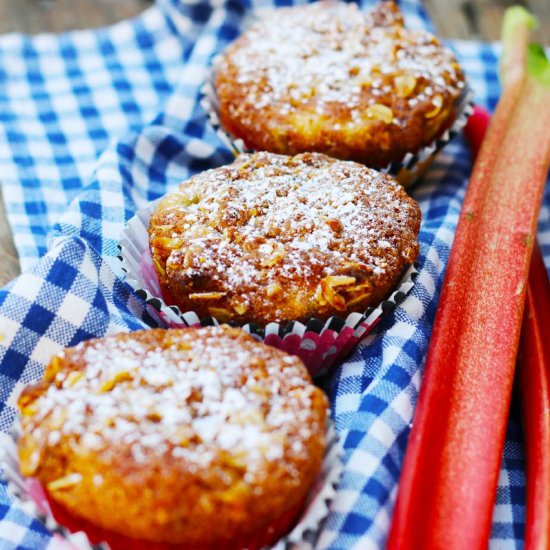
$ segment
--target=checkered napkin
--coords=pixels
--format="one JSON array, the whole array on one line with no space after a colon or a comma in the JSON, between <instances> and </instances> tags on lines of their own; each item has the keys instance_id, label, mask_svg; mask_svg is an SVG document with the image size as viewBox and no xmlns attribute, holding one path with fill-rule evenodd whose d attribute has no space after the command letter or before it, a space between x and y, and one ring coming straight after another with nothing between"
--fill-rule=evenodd
<instances>
[{"instance_id":1,"label":"checkered napkin","mask_svg":"<svg viewBox=\"0 0 550 550\"><path fill-rule=\"evenodd\" d=\"M164 0L134 19L106 29L32 38L10 35L0 38L0 171L9 218L25 273L0 292L0 429L7 431L14 421L16 396L21 386L39 378L53 351L97 335L145 327L151 323L142 303L121 279L116 246L125 222L140 208L192 173L230 161L231 155L207 124L197 98L211 58L238 34L244 16L264 1L251 5L250 0L202 1ZM336 424L345 454L345 469L331 512L318 537L319 549L383 548L389 526L396 489L445 265L471 165L466 145L458 139L446 148L422 182L411 191L422 207L420 274L410 296L334 375L329 386ZM513 406L498 491L491 545L495 548L520 548L525 518L524 465L518 415ZM51 534L12 500L0 483L0 549L53 547ZM495 47L474 43L454 43L479 103L494 107L498 93ZM550 196L547 192L540 220L539 237L546 259L550 260ZM400 2L410 26L430 26L421 6L413 0Z\"/></svg>"}]
</instances>

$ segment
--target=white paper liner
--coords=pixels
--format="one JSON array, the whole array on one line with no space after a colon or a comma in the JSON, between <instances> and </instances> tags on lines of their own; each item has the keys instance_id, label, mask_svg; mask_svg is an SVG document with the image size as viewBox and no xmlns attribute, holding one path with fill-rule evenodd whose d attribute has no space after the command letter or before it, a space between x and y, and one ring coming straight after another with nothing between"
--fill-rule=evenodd
<instances>
[{"instance_id":1,"label":"white paper liner","mask_svg":"<svg viewBox=\"0 0 550 550\"><path fill-rule=\"evenodd\" d=\"M300 357L306 365L312 376L324 374L330 368L347 357L358 342L366 336L379 322L383 314L392 311L406 296L413 287L418 270L412 264L406 271L392 294L375 308L370 308L364 312L351 313L345 318L331 317L324 322L314 318L304 324L296 321L284 324L273 322L264 327L258 327L248 324L241 326L244 330L259 340ZM213 317L201 318L193 311L181 312L177 306L166 303L162 297L161 289L153 267L149 246L148 227L151 214L156 206L156 201L141 210L128 222L119 244L120 254L119 258L128 283L145 302L148 312L159 326L181 328L204 325L219 324Z\"/></svg>"},{"instance_id":2,"label":"white paper liner","mask_svg":"<svg viewBox=\"0 0 550 550\"><path fill-rule=\"evenodd\" d=\"M329 513L330 505L336 493L338 483L343 470L342 453L332 419L328 417L327 421L326 436L326 447L321 470L312 488L303 512L293 530L271 547L272 550L284 550L292 548L303 550L313 550L322 523ZM8 493L14 498L18 507L31 517L40 521L53 534L55 543L48 548L63 550L111 550L108 543L92 544L84 531L73 532L57 522L50 510L39 505L32 497L29 490L29 480L20 473L16 442L19 430L16 426L9 435L0 431L0 476L7 484Z\"/></svg>"},{"instance_id":3,"label":"white paper liner","mask_svg":"<svg viewBox=\"0 0 550 550\"><path fill-rule=\"evenodd\" d=\"M473 94L467 83L462 93L454 105L453 114L454 120L451 126L447 129L431 143L415 153L409 152L398 162L393 162L378 171L390 174L405 187L409 187L418 180L431 164L440 150L457 135L461 132L473 111ZM247 147L242 139L232 135L229 131L224 128L219 117L219 102L215 87L215 74L224 54L220 54L213 58L211 67L207 79L201 88L201 97L200 102L207 115L209 122L221 140L236 156L242 153L250 153L255 151Z\"/></svg>"}]
</instances>

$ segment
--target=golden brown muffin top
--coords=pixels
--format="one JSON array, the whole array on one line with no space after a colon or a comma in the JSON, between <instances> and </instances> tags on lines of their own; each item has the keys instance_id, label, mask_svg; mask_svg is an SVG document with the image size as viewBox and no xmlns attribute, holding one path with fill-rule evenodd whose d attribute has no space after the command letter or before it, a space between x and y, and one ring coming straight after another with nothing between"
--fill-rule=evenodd
<instances>
[{"instance_id":1,"label":"golden brown muffin top","mask_svg":"<svg viewBox=\"0 0 550 550\"><path fill-rule=\"evenodd\" d=\"M306 153L292 157L262 152L251 155L242 155L232 164L196 175L162 200L150 220L149 232L154 261L161 280L183 307L225 319L261 322L289 320L360 310L383 298L399 279L405 265L414 261L418 252L417 235L420 223L420 208L391 177L352 162L337 161L322 154Z\"/></svg>"},{"instance_id":2,"label":"golden brown muffin top","mask_svg":"<svg viewBox=\"0 0 550 550\"><path fill-rule=\"evenodd\" d=\"M320 151L339 158L356 160L378 168L401 160L406 152L415 152L433 141L456 117L456 102L465 89L465 79L455 56L432 35L424 31L406 29L400 11L392 1L381 2L369 13L362 13L357 5L334 2L319 2L308 5L274 10L253 25L227 49L216 68L215 85L221 120L225 128L253 149L293 154L305 151Z\"/></svg>"},{"instance_id":3,"label":"golden brown muffin top","mask_svg":"<svg viewBox=\"0 0 550 550\"><path fill-rule=\"evenodd\" d=\"M443 103L443 98L449 95L457 96L464 86L464 77L453 53L441 45L437 38L425 31L405 29L401 13L393 2L381 2L371 13L363 14L355 4L331 2L320 2L305 6L278 9L270 12L266 19L254 24L228 50L222 63L236 66L236 82L241 89L246 89L248 103L256 105L257 109L279 103L282 110L291 111L313 106L320 113L333 110L335 105L348 112L351 119L366 117L378 118L398 126L402 124L401 112L413 109L420 103L431 103L432 109L428 116L436 116Z\"/></svg>"},{"instance_id":4,"label":"golden brown muffin top","mask_svg":"<svg viewBox=\"0 0 550 550\"><path fill-rule=\"evenodd\" d=\"M150 330L114 335L88 341L66 350L52 360L41 383L27 388L19 400L25 436L22 465L25 475L35 475L42 460L60 440L71 441L70 448L80 456L100 456L111 468L133 476L137 469L161 462L166 469L182 469L182 476L194 473L207 484L236 473L248 484L264 484L267 464L282 461L281 468L288 470L285 475L292 479L292 460L304 455L308 439L323 436L327 400L320 390L313 385L306 369L298 358L257 342L241 330L226 327L195 329ZM47 480L53 491L59 483L77 482L69 466L62 480Z\"/></svg>"}]
</instances>

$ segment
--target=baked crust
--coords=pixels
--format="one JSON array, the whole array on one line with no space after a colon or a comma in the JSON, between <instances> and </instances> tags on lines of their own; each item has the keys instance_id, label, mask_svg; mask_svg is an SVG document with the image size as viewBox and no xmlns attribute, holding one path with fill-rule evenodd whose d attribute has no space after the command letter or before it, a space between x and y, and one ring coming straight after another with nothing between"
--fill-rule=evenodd
<instances>
[{"instance_id":1,"label":"baked crust","mask_svg":"<svg viewBox=\"0 0 550 550\"><path fill-rule=\"evenodd\" d=\"M319 153L306 153L292 157L263 152L242 155L231 164L196 175L162 200L151 216L149 227L150 246L154 265L167 302L178 306L183 311L195 311L201 317L213 316L222 321L232 321L242 324L251 322L264 327L268 322L305 321L312 317L325 319L333 315L344 316L353 311L362 311L384 299L396 286L405 268L416 259L421 214L417 203L390 177L353 162L339 161Z\"/></svg>"},{"instance_id":2,"label":"baked crust","mask_svg":"<svg viewBox=\"0 0 550 550\"><path fill-rule=\"evenodd\" d=\"M159 329L113 335L89 341L64 351L52 360L41 383L26 388L19 399L23 432L18 444L22 474L38 478L55 502L97 526L141 540L183 543L192 548L229 548L257 532L266 533L272 523L294 507L301 505L319 471L323 457L327 398L312 382L300 359L258 342L239 329L220 327L196 329Z\"/></svg>"},{"instance_id":3,"label":"baked crust","mask_svg":"<svg viewBox=\"0 0 550 550\"><path fill-rule=\"evenodd\" d=\"M399 9L392 1L380 2L370 13L363 14L355 4L323 2L271 11L267 17L254 24L226 50L216 71L215 84L222 125L234 136L243 140L248 148L290 154L311 151L323 152L337 158L356 160L378 169L401 160L407 152L416 152L430 143L450 125L456 116L455 106L465 87L464 75L454 54L428 32L407 30Z\"/></svg>"}]
</instances>

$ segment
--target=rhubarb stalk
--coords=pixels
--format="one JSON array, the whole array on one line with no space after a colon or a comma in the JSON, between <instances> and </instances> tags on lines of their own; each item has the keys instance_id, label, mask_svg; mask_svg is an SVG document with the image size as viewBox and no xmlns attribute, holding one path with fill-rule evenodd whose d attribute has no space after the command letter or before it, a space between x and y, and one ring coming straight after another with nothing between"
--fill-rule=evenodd
<instances>
[{"instance_id":1,"label":"rhubarb stalk","mask_svg":"<svg viewBox=\"0 0 550 550\"><path fill-rule=\"evenodd\" d=\"M535 243L529 271L527 291L520 342L519 361L519 377L527 469L526 475L527 503L525 535L525 550L541 550L550 548L550 282L538 243ZM478 153L490 120L489 112L477 106L465 127L464 133L474 156Z\"/></svg>"},{"instance_id":2,"label":"rhubarb stalk","mask_svg":"<svg viewBox=\"0 0 550 550\"><path fill-rule=\"evenodd\" d=\"M520 348L519 375L526 454L527 495L525 545L525 550L544 549L550 548L550 283L540 250L536 246L531 261Z\"/></svg>"},{"instance_id":3,"label":"rhubarb stalk","mask_svg":"<svg viewBox=\"0 0 550 550\"><path fill-rule=\"evenodd\" d=\"M528 32L534 20L522 7L507 9L503 31L502 94L474 167L462 209L449 260L433 330L421 389L402 472L387 548L391 550L486 549L488 544L520 334L528 273L538 214L550 161L550 68L541 48L527 46Z\"/></svg>"}]
</instances>

